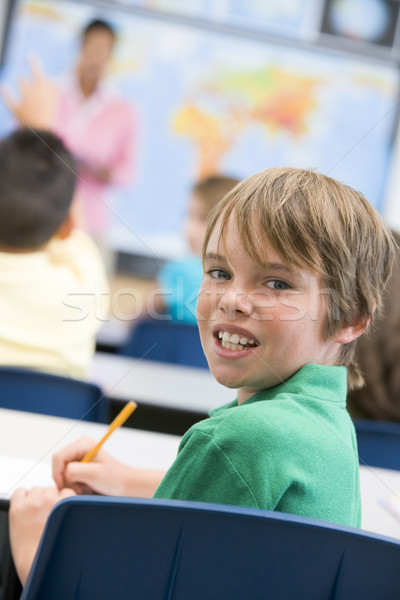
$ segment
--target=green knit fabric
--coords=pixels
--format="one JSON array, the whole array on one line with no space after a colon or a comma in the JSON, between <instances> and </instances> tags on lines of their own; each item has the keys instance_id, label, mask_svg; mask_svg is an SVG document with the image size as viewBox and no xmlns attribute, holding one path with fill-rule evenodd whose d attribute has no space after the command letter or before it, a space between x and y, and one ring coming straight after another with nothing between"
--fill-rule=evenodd
<instances>
[{"instance_id":1,"label":"green knit fabric","mask_svg":"<svg viewBox=\"0 0 400 600\"><path fill-rule=\"evenodd\" d=\"M177 458L156 491L155 497L198 501L258 508L295 514L358 527L361 523L361 506L357 449L354 427L346 409L346 367L306 365L284 383L257 393L239 406L236 400L210 413L210 417L192 427L182 438Z\"/></svg>"}]
</instances>

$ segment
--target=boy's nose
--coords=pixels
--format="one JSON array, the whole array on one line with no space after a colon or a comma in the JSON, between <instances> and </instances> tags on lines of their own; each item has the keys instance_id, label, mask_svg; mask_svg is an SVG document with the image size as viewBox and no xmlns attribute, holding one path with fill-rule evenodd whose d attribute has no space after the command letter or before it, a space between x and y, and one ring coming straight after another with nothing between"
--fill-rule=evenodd
<instances>
[{"instance_id":1,"label":"boy's nose","mask_svg":"<svg viewBox=\"0 0 400 600\"><path fill-rule=\"evenodd\" d=\"M240 313L250 316L253 311L253 304L251 294L237 288L230 288L223 291L219 303L219 308L223 310L230 318L234 318L235 314Z\"/></svg>"}]
</instances>

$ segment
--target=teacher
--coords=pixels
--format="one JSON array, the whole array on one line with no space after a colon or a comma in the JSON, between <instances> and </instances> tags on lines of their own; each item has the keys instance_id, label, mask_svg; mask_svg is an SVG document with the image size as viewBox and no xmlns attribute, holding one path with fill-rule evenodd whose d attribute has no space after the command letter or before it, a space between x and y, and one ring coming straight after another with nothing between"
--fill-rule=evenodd
<instances>
[{"instance_id":1,"label":"teacher","mask_svg":"<svg viewBox=\"0 0 400 600\"><path fill-rule=\"evenodd\" d=\"M21 99L16 102L7 94L7 103L22 125L40 129L50 129L59 136L78 161L78 177L77 194L84 228L95 238L102 238L107 226L110 209L107 203L107 193L110 185L125 185L129 183L133 170L135 130L135 116L132 106L112 90L103 79L115 48L116 34L111 25L104 21L96 19L86 25L81 35L81 44L74 71L60 86L56 86L44 76L38 64L33 64L33 81L21 80Z\"/></svg>"}]
</instances>

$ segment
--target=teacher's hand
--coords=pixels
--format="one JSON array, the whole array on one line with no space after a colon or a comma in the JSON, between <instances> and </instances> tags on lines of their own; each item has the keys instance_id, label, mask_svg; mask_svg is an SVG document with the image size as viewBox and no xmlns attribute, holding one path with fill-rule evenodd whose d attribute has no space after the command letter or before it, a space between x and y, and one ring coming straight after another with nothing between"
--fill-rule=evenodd
<instances>
[{"instance_id":1,"label":"teacher's hand","mask_svg":"<svg viewBox=\"0 0 400 600\"><path fill-rule=\"evenodd\" d=\"M59 91L55 84L45 76L41 67L38 61L33 59L30 61L32 73L32 78L29 80L25 78L20 78L19 83L20 95L20 99L16 100L7 88L2 88L2 95L8 107L14 114L22 126L38 129L51 130L55 121L55 117L59 100Z\"/></svg>"}]
</instances>

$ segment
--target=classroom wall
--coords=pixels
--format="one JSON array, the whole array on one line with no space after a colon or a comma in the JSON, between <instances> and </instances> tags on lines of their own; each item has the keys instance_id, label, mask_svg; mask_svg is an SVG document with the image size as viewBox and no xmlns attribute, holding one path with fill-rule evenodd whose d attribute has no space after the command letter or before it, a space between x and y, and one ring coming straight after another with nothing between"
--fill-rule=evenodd
<instances>
[{"instance_id":1,"label":"classroom wall","mask_svg":"<svg viewBox=\"0 0 400 600\"><path fill-rule=\"evenodd\" d=\"M8 0L3 0L0 4L0 48L3 48L3 45L5 37L5 30L7 19L8 12L9 8L9 4Z\"/></svg>"},{"instance_id":2,"label":"classroom wall","mask_svg":"<svg viewBox=\"0 0 400 600\"><path fill-rule=\"evenodd\" d=\"M391 163L391 140L397 117L396 104L399 98L399 72L390 44L395 48L394 37L367 44L335 34L327 16L331 0L271 0L267 3L214 2L186 2L130 0L103 3L101 10L91 3L68 0L18 0L19 5L25 7L9 45L13 53L5 78L15 86L21 73L27 73L27 58L33 47L49 74L56 75L73 63L77 33L86 21L99 13L115 23L120 33L119 50L110 80L132 103L138 116L138 141L132 185L114 192L111 205L118 216L110 225L109 238L116 249L146 254L149 248L162 259L184 248L182 226L191 184L212 165L220 172L243 178L263 168L282 164L315 168L357 188L395 225L400 219L397 197L400 183L397 178L400 149ZM0 106L0 138L13 124L5 108ZM384 0L363 2L364 11L357 14L358 28L374 5L385 5ZM208 164L201 146L205 131L214 142ZM4 19L5 5L1 1L0 18ZM48 53L48 45L53 45L55 51Z\"/></svg>"},{"instance_id":3,"label":"classroom wall","mask_svg":"<svg viewBox=\"0 0 400 600\"><path fill-rule=\"evenodd\" d=\"M382 212L383 215L391 227L400 233L400 125L398 125L396 131L394 143L394 147L391 165L388 175L387 191Z\"/></svg>"}]
</instances>

